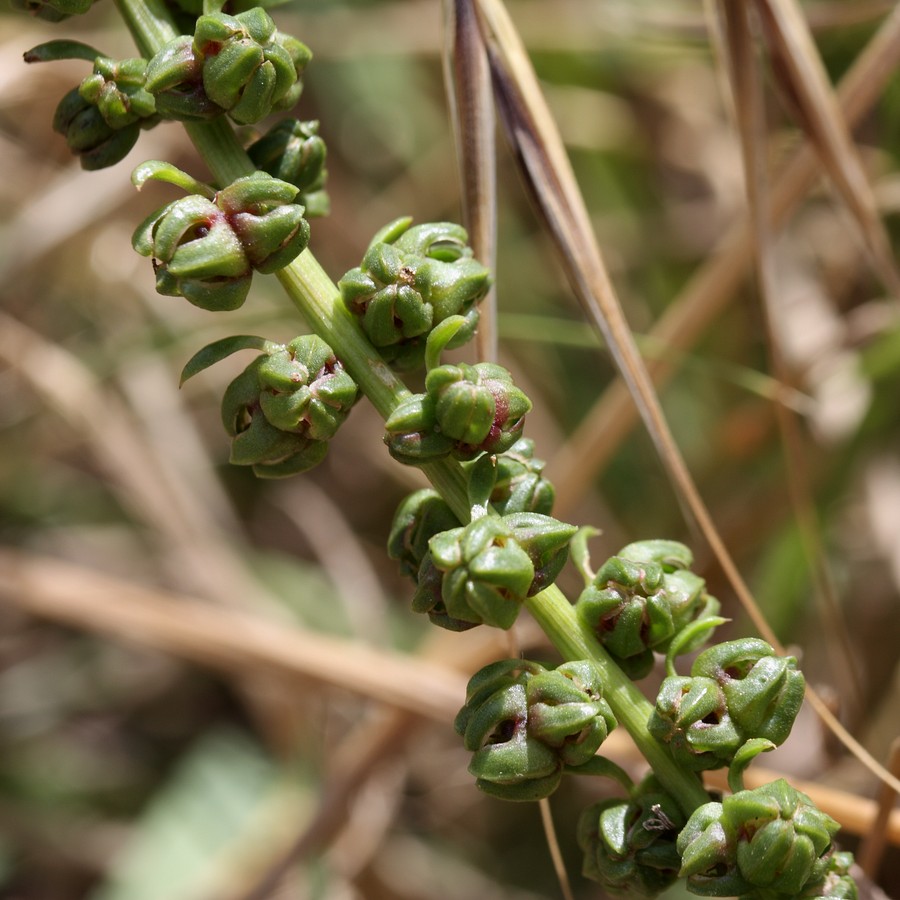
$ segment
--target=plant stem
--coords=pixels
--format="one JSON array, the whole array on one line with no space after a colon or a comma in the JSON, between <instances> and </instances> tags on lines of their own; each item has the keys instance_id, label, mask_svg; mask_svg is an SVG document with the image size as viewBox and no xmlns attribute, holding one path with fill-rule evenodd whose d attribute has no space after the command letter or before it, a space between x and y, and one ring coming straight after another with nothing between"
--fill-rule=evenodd
<instances>
[{"instance_id":1,"label":"plant stem","mask_svg":"<svg viewBox=\"0 0 900 900\"><path fill-rule=\"evenodd\" d=\"M646 724L653 707L597 641L593 634L579 622L570 603L558 588L552 586L526 601L526 606L564 659L593 659L603 674L605 696L619 721L625 727L659 779L687 815L709 799L696 774L679 769L664 747L647 732ZM342 301L339 290L308 249L276 275L286 292L314 332L338 351L340 359L377 411L386 419L409 392L373 348ZM187 132L218 184L224 185L255 170L224 116L212 121L184 123ZM178 34L174 24L160 0L116 0L124 18L141 52L150 56ZM451 459L423 465L422 469L462 522L468 521L470 514L463 468Z\"/></svg>"}]
</instances>

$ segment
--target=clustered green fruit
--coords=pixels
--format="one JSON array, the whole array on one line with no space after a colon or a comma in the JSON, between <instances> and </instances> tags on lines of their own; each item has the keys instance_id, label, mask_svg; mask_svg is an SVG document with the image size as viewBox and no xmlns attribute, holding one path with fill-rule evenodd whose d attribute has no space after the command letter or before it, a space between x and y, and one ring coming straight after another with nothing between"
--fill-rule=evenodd
<instances>
[{"instance_id":1,"label":"clustered green fruit","mask_svg":"<svg viewBox=\"0 0 900 900\"><path fill-rule=\"evenodd\" d=\"M401 402L385 422L385 441L392 456L399 461L409 464L417 464L450 456L462 460L471 460L482 453L499 454L511 448L521 436L525 417L531 408L531 402L523 392L515 386L509 371L495 364L480 363L475 365L443 365L432 369L426 376L425 393L411 395Z\"/></svg>"},{"instance_id":2,"label":"clustered green fruit","mask_svg":"<svg viewBox=\"0 0 900 900\"><path fill-rule=\"evenodd\" d=\"M318 121L305 121L289 118L280 121L248 147L247 154L257 168L298 188L297 201L305 206L307 218L327 215L329 210L328 194L324 189L327 172L325 168L326 145L318 133Z\"/></svg>"},{"instance_id":3,"label":"clustered green fruit","mask_svg":"<svg viewBox=\"0 0 900 900\"><path fill-rule=\"evenodd\" d=\"M792 787L783 778L755 789L740 791L717 802L707 803L694 811L677 839L677 848L682 860L681 876L686 877L691 891L704 896L738 896L750 900L779 900L790 897L856 897L855 885L847 875L849 860L846 854L836 854L832 840L839 828L839 823L817 809L809 798Z\"/></svg>"},{"instance_id":4,"label":"clustered green fruit","mask_svg":"<svg viewBox=\"0 0 900 900\"><path fill-rule=\"evenodd\" d=\"M770 645L761 639L747 638L716 645L702 652L693 663L690 677L670 676L662 683L648 729L655 738L668 746L679 764L694 770L713 769L730 764L737 750L750 739L764 739L777 747L788 737L803 700L806 680L797 668L795 657L778 657Z\"/></svg>"},{"instance_id":5,"label":"clustered green fruit","mask_svg":"<svg viewBox=\"0 0 900 900\"><path fill-rule=\"evenodd\" d=\"M720 607L717 600L706 593L704 580L689 570L693 560L690 549L675 541L652 540L630 544L604 563L579 597L576 608L577 615L631 678L640 679L652 669L654 652L667 652L678 635L694 622L714 617ZM697 639L685 642L679 649L682 654L695 648L709 632L700 632Z\"/></svg>"},{"instance_id":6,"label":"clustered green fruit","mask_svg":"<svg viewBox=\"0 0 900 900\"><path fill-rule=\"evenodd\" d=\"M571 661L551 670L529 660L510 659L497 662L483 668L469 681L465 705L456 717L455 728L463 738L466 749L474 753L468 770L476 777L476 785L488 794L509 800L536 800L550 795L558 787L564 771L588 764L617 722L603 695L600 673L591 661Z\"/></svg>"},{"instance_id":7,"label":"clustered green fruit","mask_svg":"<svg viewBox=\"0 0 900 900\"><path fill-rule=\"evenodd\" d=\"M360 266L347 272L338 283L345 305L357 315L368 338L386 360L397 369L408 370L421 366L424 360L426 339L433 328L451 316L462 316L466 322L447 346L459 347L473 336L478 320L477 303L486 295L490 285L489 271L473 257L465 229L452 223L430 223L411 227L411 218L401 218L389 224L376 234L366 252Z\"/></svg>"},{"instance_id":8,"label":"clustered green fruit","mask_svg":"<svg viewBox=\"0 0 900 900\"><path fill-rule=\"evenodd\" d=\"M583 812L578 822L577 841L584 855L582 873L588 878L601 884L604 890L612 895L654 897L672 885L678 878L682 863L676 843L685 818L677 803L665 792L656 777L651 774L631 790L629 798L611 798L592 805Z\"/></svg>"},{"instance_id":9,"label":"clustered green fruit","mask_svg":"<svg viewBox=\"0 0 900 900\"><path fill-rule=\"evenodd\" d=\"M158 112L166 118L187 120L212 118L226 112L236 122L242 124L254 123L275 111L288 109L296 103L302 90L301 76L311 57L309 49L297 39L278 32L272 19L262 8L257 7L232 16L219 12L197 18L194 36L182 35L172 40L150 59L145 86L156 98Z\"/></svg>"},{"instance_id":10,"label":"clustered green fruit","mask_svg":"<svg viewBox=\"0 0 900 900\"><path fill-rule=\"evenodd\" d=\"M327 452L329 442L348 415L358 396L358 388L326 342L314 335L303 335L282 346L275 346L252 362L226 389L221 406L222 422L232 439L231 458L233 464L251 466L257 476L270 478L284 477L306 471L321 462Z\"/></svg>"},{"instance_id":11,"label":"clustered green fruit","mask_svg":"<svg viewBox=\"0 0 900 900\"><path fill-rule=\"evenodd\" d=\"M236 180L220 191L208 190L209 196L195 194L173 201L150 215L135 231L133 243L136 252L153 258L157 292L166 295L183 297L196 306L213 311L235 310L243 304L248 294L253 272L273 273L290 262L309 244L309 226L304 216L304 207L294 202L299 189L262 171Z\"/></svg>"},{"instance_id":12,"label":"clustered green fruit","mask_svg":"<svg viewBox=\"0 0 900 900\"><path fill-rule=\"evenodd\" d=\"M481 624L507 629L513 625L526 598L541 591L553 582L565 563L568 555L568 544L577 529L553 518L533 513L517 513L503 516L485 515L463 526L438 533L428 540L428 550L420 564L412 607L414 611L427 614L434 623L451 630L463 630Z\"/></svg>"}]
</instances>

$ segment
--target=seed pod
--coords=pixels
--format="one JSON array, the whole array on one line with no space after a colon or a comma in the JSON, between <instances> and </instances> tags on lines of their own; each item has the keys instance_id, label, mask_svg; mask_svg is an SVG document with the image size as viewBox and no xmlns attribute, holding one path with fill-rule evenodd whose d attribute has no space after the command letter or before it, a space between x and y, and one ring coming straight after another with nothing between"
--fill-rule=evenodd
<instances>
[{"instance_id":1,"label":"seed pod","mask_svg":"<svg viewBox=\"0 0 900 900\"><path fill-rule=\"evenodd\" d=\"M327 215L329 209L328 195L323 189L327 173L325 168L326 150L325 141L318 135L318 121L301 121L294 119L285 119L278 123L248 148L247 153L258 169L265 171L276 178L294 185L300 190L297 200L306 207L306 218Z\"/></svg>"},{"instance_id":2,"label":"seed pod","mask_svg":"<svg viewBox=\"0 0 900 900\"><path fill-rule=\"evenodd\" d=\"M398 560L402 574L416 578L428 548L428 541L435 535L448 530L460 527L460 523L447 503L432 489L422 489L407 496L395 512L388 540L388 551L390 558Z\"/></svg>"},{"instance_id":3,"label":"seed pod","mask_svg":"<svg viewBox=\"0 0 900 900\"><path fill-rule=\"evenodd\" d=\"M501 514L520 512L531 512L550 515L555 497L553 486L542 474L545 463L541 460L534 458L534 442L528 438L520 438L505 452L497 456L495 484L489 500L495 510Z\"/></svg>"},{"instance_id":4,"label":"seed pod","mask_svg":"<svg viewBox=\"0 0 900 900\"><path fill-rule=\"evenodd\" d=\"M207 96L222 108L239 124L248 124L258 121L276 110L286 109L296 103L302 89L300 76L311 56L309 49L295 39L279 35L272 19L262 8L257 7L234 16L221 13L200 16L197 21L193 43L194 55L202 61L202 80Z\"/></svg>"},{"instance_id":5,"label":"seed pod","mask_svg":"<svg viewBox=\"0 0 900 900\"><path fill-rule=\"evenodd\" d=\"M473 756L468 770L476 777L477 786L491 795L510 800L534 800L549 796L560 782L565 766L578 766L592 758L616 721L602 694L599 673L589 661L570 662L553 671L529 660L503 660L483 668L469 681L466 703L455 719L455 727Z\"/></svg>"},{"instance_id":6,"label":"seed pod","mask_svg":"<svg viewBox=\"0 0 900 900\"><path fill-rule=\"evenodd\" d=\"M534 580L534 566L526 551L514 540L511 528L500 518L485 516L470 523L466 526L438 534L429 541L429 554L434 566L442 573L441 594L447 614L453 619L507 629L512 626Z\"/></svg>"},{"instance_id":7,"label":"seed pod","mask_svg":"<svg viewBox=\"0 0 900 900\"><path fill-rule=\"evenodd\" d=\"M222 420L228 434L233 438L231 460L233 464L253 466L255 473L262 477L281 477L305 471L321 462L327 451L327 444L347 416L358 395L357 387L325 342L313 334L296 338L285 346L276 346L253 361L227 388L222 403Z\"/></svg>"},{"instance_id":8,"label":"seed pod","mask_svg":"<svg viewBox=\"0 0 900 900\"><path fill-rule=\"evenodd\" d=\"M715 769L729 764L745 739L730 717L725 697L715 679L703 677L683 677L673 676L665 679L660 688L655 707L646 727L652 736L668 746L679 765L697 771Z\"/></svg>"},{"instance_id":9,"label":"seed pod","mask_svg":"<svg viewBox=\"0 0 900 900\"><path fill-rule=\"evenodd\" d=\"M808 797L792 788L783 778L755 789L742 791L726 797L721 803L708 803L695 810L676 841L682 860L681 876L687 877L690 890L706 896L799 897L807 887L817 891L833 870L833 837L839 828L838 823L817 809Z\"/></svg>"},{"instance_id":10,"label":"seed pod","mask_svg":"<svg viewBox=\"0 0 900 900\"><path fill-rule=\"evenodd\" d=\"M144 86L147 63L143 58L134 58L115 61L103 56L95 58L93 73L83 80L78 90L83 99L98 108L104 119L110 127L117 130L154 117L156 113L155 98Z\"/></svg>"},{"instance_id":11,"label":"seed pod","mask_svg":"<svg viewBox=\"0 0 900 900\"><path fill-rule=\"evenodd\" d=\"M653 652L666 652L678 634L692 622L713 616L718 610L718 602L706 593L704 580L684 567L692 562L690 551L682 545L672 541L649 541L629 545L618 555L606 561L580 596L577 605L577 614L632 678L643 678L653 665ZM688 641L678 649L683 653L695 648L696 641Z\"/></svg>"},{"instance_id":12,"label":"seed pod","mask_svg":"<svg viewBox=\"0 0 900 900\"><path fill-rule=\"evenodd\" d=\"M525 416L531 409L531 403L527 396L514 385L510 373L502 367L487 362L474 365L442 365L429 371L425 383L427 394L433 399L435 422L441 433L454 442L452 453L458 459L470 459L482 452L501 453L513 445L521 436Z\"/></svg>"},{"instance_id":13,"label":"seed pod","mask_svg":"<svg viewBox=\"0 0 900 900\"><path fill-rule=\"evenodd\" d=\"M681 862L676 846L678 832L685 820L677 804L663 792L654 776L649 776L634 789L630 799L611 799L595 804L584 811L579 821L577 838L584 855L582 872L586 878L599 882L608 893L631 896L654 897L672 885L677 879Z\"/></svg>"},{"instance_id":14,"label":"seed pod","mask_svg":"<svg viewBox=\"0 0 900 900\"><path fill-rule=\"evenodd\" d=\"M725 698L730 717L746 738L765 738L778 746L788 737L801 705L805 689L805 679L796 666L796 657L779 657L769 644L759 639L748 638L716 645L700 654L691 668L692 675L713 678L720 686Z\"/></svg>"},{"instance_id":15,"label":"seed pod","mask_svg":"<svg viewBox=\"0 0 900 900\"><path fill-rule=\"evenodd\" d=\"M154 95L157 111L163 118L181 121L208 120L223 114L225 110L207 95L203 82L203 61L194 51L192 35L180 35L167 43L149 60L144 87Z\"/></svg>"},{"instance_id":16,"label":"seed pod","mask_svg":"<svg viewBox=\"0 0 900 900\"><path fill-rule=\"evenodd\" d=\"M352 269L338 283L345 303L360 318L363 329L388 362L400 370L420 367L424 359L425 340L431 329L450 316L459 315L467 319L447 347L458 347L471 338L477 324L477 304L486 294L491 281L487 270L473 258L465 229L450 223L430 223L410 228L411 219L405 218L389 224L375 236L358 268Z\"/></svg>"}]
</instances>

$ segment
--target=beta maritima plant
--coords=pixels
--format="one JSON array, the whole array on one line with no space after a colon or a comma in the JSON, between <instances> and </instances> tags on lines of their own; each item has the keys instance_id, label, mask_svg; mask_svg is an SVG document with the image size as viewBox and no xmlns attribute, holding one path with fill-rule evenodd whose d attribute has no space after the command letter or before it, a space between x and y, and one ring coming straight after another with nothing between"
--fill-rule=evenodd
<instances>
[{"instance_id":1,"label":"beta maritima plant","mask_svg":"<svg viewBox=\"0 0 900 900\"><path fill-rule=\"evenodd\" d=\"M165 182L182 191L135 228L133 247L151 261L158 292L216 313L238 309L248 298L254 274L275 274L314 332L284 342L242 334L205 346L185 365L183 381L239 350L257 353L225 391L221 409L233 461L264 477L292 476L318 465L359 397L365 395L385 419L385 450L402 464L421 467L434 484L402 501L390 529L388 551L412 583L412 609L455 632L483 625L508 629L526 607L564 658L556 667L525 659L499 660L473 675L455 725L471 758L470 770L480 788L498 798L522 802L547 798L570 776L613 778L623 794L586 808L577 827L584 875L615 895L653 897L681 878L697 895L754 898L857 897L848 855L835 849L836 823L783 780L747 791L741 776L752 757L785 741L800 707L805 684L793 658L779 657L766 642L750 638L712 646L699 653L686 676L675 669L678 656L702 649L722 619L684 544L658 539L629 543L593 572L585 546L590 533L553 517L554 493L525 428L531 402L506 369L492 362L444 363L441 354L472 339L491 280L459 225L396 219L375 234L360 263L333 284L309 252L311 216L327 213L325 148L316 123L286 117L242 145L228 120L246 126L295 106L311 54L304 43L281 32L261 7L228 14L209 4L198 10L189 1L170 11L156 0L121 0L120 10L139 48L138 56L117 61L78 41L52 40L24 54L30 63L75 57L91 64L92 71L60 101L53 123L87 170L114 165L130 151L143 131L166 119L182 122L214 176L208 184L161 160L144 163L132 176L137 188ZM627 729L653 770L637 784L602 754L604 740L619 725ZM16 0L18 6L50 22L85 12L90 0ZM571 554L586 585L573 606L554 584ZM652 705L632 683L647 675L659 654L665 656L667 675ZM731 794L711 797L700 780L701 770L727 767ZM422 375L422 391L412 392L392 371Z\"/></svg>"}]
</instances>

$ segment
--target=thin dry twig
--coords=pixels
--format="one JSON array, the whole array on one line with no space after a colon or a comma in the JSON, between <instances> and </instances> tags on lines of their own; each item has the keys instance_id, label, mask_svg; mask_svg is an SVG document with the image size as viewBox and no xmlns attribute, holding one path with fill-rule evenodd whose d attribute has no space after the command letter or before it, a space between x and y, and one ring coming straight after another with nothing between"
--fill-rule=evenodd
<instances>
[{"instance_id":1,"label":"thin dry twig","mask_svg":"<svg viewBox=\"0 0 900 900\"><path fill-rule=\"evenodd\" d=\"M235 675L275 673L314 680L445 723L451 721L465 695L465 679L450 668L367 645L274 622L247 613L168 594L56 560L0 548L0 595L4 602L44 618L151 647Z\"/></svg>"}]
</instances>

